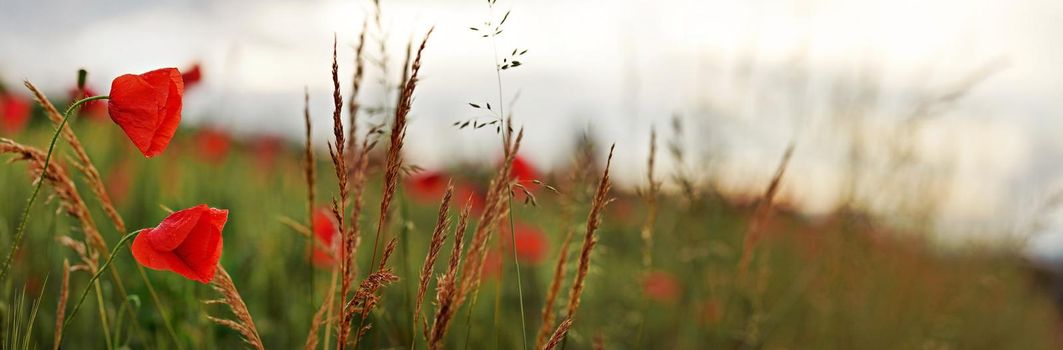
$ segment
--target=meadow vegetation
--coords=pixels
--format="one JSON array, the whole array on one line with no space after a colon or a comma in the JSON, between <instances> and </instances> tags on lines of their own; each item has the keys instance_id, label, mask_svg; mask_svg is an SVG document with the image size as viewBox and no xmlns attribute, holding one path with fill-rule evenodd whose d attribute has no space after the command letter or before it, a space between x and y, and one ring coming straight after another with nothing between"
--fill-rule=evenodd
<instances>
[{"instance_id":1,"label":"meadow vegetation","mask_svg":"<svg viewBox=\"0 0 1063 350\"><path fill-rule=\"evenodd\" d=\"M660 157L681 156L683 149L663 150L669 136L652 131L647 174L636 189L611 185L611 159L622 156L607 142L586 141L572 151L568 165L544 174L522 155L523 128L513 123L502 72L522 66L525 49L496 48L508 14L489 1L493 18L471 29L502 55L496 58L498 97L468 105L493 117L455 122L456 129L497 134L501 160L445 169L422 169L404 160L403 146L409 114L432 114L415 106L421 70L439 69L424 52L433 30L408 45L397 84L382 83L393 92L385 106L371 106L359 98L366 69L388 69L386 60L368 60L375 43L365 33L381 16L369 19L355 48L354 72L340 72L333 44L333 115L292 115L306 121L306 139L288 140L268 135L234 137L221 130L182 125L165 151L147 160L105 114L86 103L61 133L53 134L64 116L53 104L78 99L45 96L32 86L7 85L2 93L36 98L27 126L3 130L0 157L9 163L0 168L0 253L14 252L0 284L0 343L5 349L54 348L208 349L261 348L598 349L611 348L716 349L1052 349L1060 346L1058 308L1021 257L1010 248L944 249L927 243L930 232L899 229L847 206L825 217L810 218L773 205L795 145L780 155L775 175L752 202L727 197L711 183L692 183L684 173L654 166ZM201 204L228 210L219 269L201 284L179 271L160 271L132 254L129 243L171 216ZM22 239L16 239L36 180L43 183L40 199L32 204ZM326 122L334 133L312 136L310 126ZM51 162L46 161L52 135L59 135ZM353 86L340 87L339 75L353 75ZM328 148L318 147L310 139L328 139Z\"/></svg>"}]
</instances>

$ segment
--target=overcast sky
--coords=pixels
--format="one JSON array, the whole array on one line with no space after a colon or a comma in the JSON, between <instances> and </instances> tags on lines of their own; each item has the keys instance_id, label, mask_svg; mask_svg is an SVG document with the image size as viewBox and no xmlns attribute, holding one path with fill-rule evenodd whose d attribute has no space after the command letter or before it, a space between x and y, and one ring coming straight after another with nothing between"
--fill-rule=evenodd
<instances>
[{"instance_id":1,"label":"overcast sky","mask_svg":"<svg viewBox=\"0 0 1063 350\"><path fill-rule=\"evenodd\" d=\"M787 143L796 140L798 148L783 192L810 213L829 211L837 204L845 154L838 150L838 127L826 111L833 91L859 88L859 78L871 76L880 94L876 116L888 121L909 112L916 97L943 94L978 70L993 66L994 72L920 132L920 160L948 165L952 176L945 213L954 231L1008 231L1032 219L1030 212L1060 183L1063 142L1059 136L1063 73L1063 3L1049 0L829 1L781 1L499 0L494 16L513 10L497 43L501 56L516 48L529 50L520 68L503 74L503 93L517 120L527 128L526 155L544 169L564 163L577 134L588 129L600 143L617 142L617 170L621 182L636 183L644 168L650 125L656 125L668 139L669 118L682 116L691 150L724 153L713 165L727 188L763 188ZM91 85L105 91L116 74L203 62L205 84L187 95L185 117L189 123L208 123L240 134L271 133L300 136L303 86L310 88L317 135L327 135L330 107L329 65L332 34L338 35L344 94L350 78L353 44L372 6L370 1L166 1L0 0L0 75L9 83L26 78L56 94L72 84L75 69L88 68ZM436 27L425 54L423 82L416 95L408 141L409 157L423 167L443 167L455 161L494 160L497 142L491 132L455 131L450 123L481 116L465 102L498 102L491 42L468 30L491 17L484 0L382 0L389 56L397 61L407 40ZM374 86L362 99L371 104L384 100ZM375 86L380 74L374 70L366 82ZM398 63L391 62L391 81L396 80ZM662 155L661 167L673 165Z\"/></svg>"}]
</instances>

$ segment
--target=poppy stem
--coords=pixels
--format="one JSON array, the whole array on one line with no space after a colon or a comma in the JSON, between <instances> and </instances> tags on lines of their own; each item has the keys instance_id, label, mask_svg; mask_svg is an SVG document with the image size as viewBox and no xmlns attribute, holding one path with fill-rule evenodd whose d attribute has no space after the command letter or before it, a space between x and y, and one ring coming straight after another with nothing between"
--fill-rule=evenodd
<instances>
[{"instance_id":1,"label":"poppy stem","mask_svg":"<svg viewBox=\"0 0 1063 350\"><path fill-rule=\"evenodd\" d=\"M49 167L52 156L58 137L75 109L85 103L97 100L108 99L110 96L94 96L79 100L71 104L64 114L64 118L55 131L51 140L40 175L37 180L33 191L27 203L22 215L15 238L9 251L6 257L2 268L0 268L0 281L3 281L7 274L14 256L19 247L24 236L29 213L38 195Z\"/></svg>"},{"instance_id":2,"label":"poppy stem","mask_svg":"<svg viewBox=\"0 0 1063 350\"><path fill-rule=\"evenodd\" d=\"M112 250L112 251L108 258L104 263L92 277L89 282L89 286L84 289L74 307L64 323L64 329L67 327L76 314L90 290L92 285L106 270L112 261L117 255L119 251L127 242L138 234L144 230L138 230L128 234L121 239Z\"/></svg>"}]
</instances>

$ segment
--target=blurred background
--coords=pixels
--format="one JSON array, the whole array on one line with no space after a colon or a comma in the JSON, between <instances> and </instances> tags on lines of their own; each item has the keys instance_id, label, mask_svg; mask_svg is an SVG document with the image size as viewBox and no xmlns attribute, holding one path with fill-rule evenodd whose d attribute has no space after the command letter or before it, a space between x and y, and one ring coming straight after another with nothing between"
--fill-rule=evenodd
<instances>
[{"instance_id":1,"label":"blurred background","mask_svg":"<svg viewBox=\"0 0 1063 350\"><path fill-rule=\"evenodd\" d=\"M1054 1L677 1L666 4L640 1L555 1L515 2L498 50L529 49L521 68L505 73L505 101L512 101L514 117L527 128L526 156L545 170L559 165L584 131L602 143L618 143L617 181L637 184L644 169L650 127L657 127L666 137L673 117L683 121L691 171L732 191L760 190L788 142L797 143L791 176L782 193L797 209L810 214L829 213L848 199L844 189L854 166L864 172L865 184L914 172L937 182L914 190L909 183L896 190L912 190L934 204L939 227L964 238L1020 233L1047 196L1057 190L1063 146L1055 136L1061 122L1056 106L1063 69L1057 62L1063 46L1056 36L1063 5ZM107 1L3 1L0 5L0 74L10 84L26 78L52 92L72 87L77 67L90 70L90 86L105 92L113 76L163 66L203 65L203 84L186 99L185 120L242 134L269 133L293 138L301 134L302 89L310 88L314 116L328 117L330 41L338 36L341 71L351 72L354 45L373 4L353 1ZM480 116L465 103L495 98L491 43L468 30L489 15L479 1L384 1L382 28L370 23L370 35L386 39L386 53L370 47L371 56L401 57L407 41L436 26L410 131L409 157L424 168L495 159L492 134L461 132L450 124ZM380 78L396 85L398 69L390 77L370 69L367 101L382 93ZM916 169L884 167L882 157L897 156L899 146ZM860 206L881 206L859 194ZM672 169L671 158L659 161L660 169ZM317 135L326 135L328 126L318 122ZM347 89L350 74L341 74L342 86Z\"/></svg>"},{"instance_id":2,"label":"blurred background","mask_svg":"<svg viewBox=\"0 0 1063 350\"><path fill-rule=\"evenodd\" d=\"M628 194L645 185L651 130L657 130L659 149L655 168L666 192L683 193L689 184L742 209L762 196L789 144L795 149L774 206L807 222L829 225L838 213L859 213L899 232L919 231L935 248L1010 247L1046 267L1063 261L1063 214L1063 110L1059 106L1063 84L1063 2L1048 0L905 0L733 1L545 0L504 2L491 12L482 0L381 0L379 21L372 1L174 0L154 1L0 0L0 80L11 94L30 98L19 82L28 80L60 99L76 86L76 70L88 69L88 87L105 95L114 76L168 66L200 69L201 80L186 92L182 126L208 131L206 137L241 139L254 150L263 138L295 147L303 141L303 92L308 90L315 144L321 157L330 138L332 39L337 39L341 91L348 97L359 35L366 28L368 67L360 99L366 112L359 128L386 123L400 75L406 45L434 27L414 101L405 152L408 162L430 171L496 165L501 157L498 136L490 130L459 129L454 123L492 118L485 110L470 107L501 100L518 125L526 130L521 156L542 174L565 170L586 137L598 159L616 144L613 174L619 191ZM502 34L493 42L471 29L512 10ZM495 57L525 50L520 67L495 76ZM279 171L262 176L283 176L287 198L298 198L298 172ZM300 208L277 209L295 217ZM170 198L190 199L194 194L173 194ZM190 193L212 193L209 185ZM116 167L126 163L102 157Z\"/></svg>"}]
</instances>

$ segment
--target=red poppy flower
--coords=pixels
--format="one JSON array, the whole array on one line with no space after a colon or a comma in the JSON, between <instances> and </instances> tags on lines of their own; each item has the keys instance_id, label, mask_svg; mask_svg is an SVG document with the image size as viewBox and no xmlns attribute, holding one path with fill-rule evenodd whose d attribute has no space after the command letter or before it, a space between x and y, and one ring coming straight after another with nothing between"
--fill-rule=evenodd
<instances>
[{"instance_id":1,"label":"red poppy flower","mask_svg":"<svg viewBox=\"0 0 1063 350\"><path fill-rule=\"evenodd\" d=\"M108 108L107 102L103 100L94 100L86 103L82 105L80 111L81 115L88 117L93 120L101 121L106 119ZM99 94L93 89L87 86L79 90L76 86L70 89L69 94L71 101L76 101L84 98L97 96Z\"/></svg>"},{"instance_id":2,"label":"red poppy flower","mask_svg":"<svg viewBox=\"0 0 1063 350\"><path fill-rule=\"evenodd\" d=\"M449 179L447 175L438 171L424 171L409 177L406 181L406 188L413 199L422 203L438 203L442 197L446 189Z\"/></svg>"},{"instance_id":3,"label":"red poppy flower","mask_svg":"<svg viewBox=\"0 0 1063 350\"><path fill-rule=\"evenodd\" d=\"M29 119L31 110L30 102L19 96L5 92L0 94L0 132L8 134L13 134L22 130L25 126Z\"/></svg>"},{"instance_id":4,"label":"red poppy flower","mask_svg":"<svg viewBox=\"0 0 1063 350\"><path fill-rule=\"evenodd\" d=\"M222 230L227 220L228 210L211 208L203 204L175 212L167 217L156 227L143 230L133 241L132 252L136 260L141 264L151 269L173 271L187 278L203 283L209 283L214 277L222 250Z\"/></svg>"},{"instance_id":5,"label":"red poppy flower","mask_svg":"<svg viewBox=\"0 0 1063 350\"><path fill-rule=\"evenodd\" d=\"M324 208L318 208L314 213L312 223L312 229L315 239L321 244L315 244L312 251L311 260L314 265L320 267L328 267L335 263L335 260L332 253L334 251L333 246L334 238L338 233L338 224L334 214L331 210Z\"/></svg>"},{"instance_id":6,"label":"red poppy flower","mask_svg":"<svg viewBox=\"0 0 1063 350\"><path fill-rule=\"evenodd\" d=\"M227 133L218 129L210 128L199 129L199 131L196 136L196 142L199 155L204 159L211 162L220 162L226 157L229 151L231 143L231 139Z\"/></svg>"},{"instance_id":7,"label":"red poppy flower","mask_svg":"<svg viewBox=\"0 0 1063 350\"><path fill-rule=\"evenodd\" d=\"M647 276L643 282L643 291L651 299L662 302L671 302L677 299L680 293L679 284L677 280L669 273L658 271L654 271Z\"/></svg>"},{"instance_id":8,"label":"red poppy flower","mask_svg":"<svg viewBox=\"0 0 1063 350\"><path fill-rule=\"evenodd\" d=\"M195 63L190 67L183 71L181 76L183 81L186 88L192 88L192 87L200 84L202 78L201 67L199 63Z\"/></svg>"},{"instance_id":9,"label":"red poppy flower","mask_svg":"<svg viewBox=\"0 0 1063 350\"><path fill-rule=\"evenodd\" d=\"M526 186L534 180L538 179L539 175L535 167L527 160L519 155L514 157L511 173L511 177L515 179Z\"/></svg>"},{"instance_id":10,"label":"red poppy flower","mask_svg":"<svg viewBox=\"0 0 1063 350\"><path fill-rule=\"evenodd\" d=\"M183 82L179 71L174 68L164 68L137 75L128 74L117 77L112 83L108 108L112 120L119 125L134 144L146 157L152 157L161 153L168 145L180 122L183 90Z\"/></svg>"},{"instance_id":11,"label":"red poppy flower","mask_svg":"<svg viewBox=\"0 0 1063 350\"><path fill-rule=\"evenodd\" d=\"M547 248L547 243L545 234L538 228L530 225L519 223L515 223L515 232L512 238L516 243L515 247L510 245L510 237L508 224L503 224L502 237L505 247L507 253L511 253L515 249L517 257L522 261L533 264L538 264L543 262L546 256Z\"/></svg>"}]
</instances>

